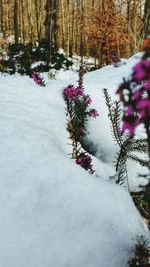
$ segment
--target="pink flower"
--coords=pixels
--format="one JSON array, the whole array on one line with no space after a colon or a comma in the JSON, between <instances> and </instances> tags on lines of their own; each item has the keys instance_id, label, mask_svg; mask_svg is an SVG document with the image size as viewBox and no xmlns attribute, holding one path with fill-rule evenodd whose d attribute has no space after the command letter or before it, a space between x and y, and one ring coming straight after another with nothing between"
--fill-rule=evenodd
<instances>
[{"instance_id":1,"label":"pink flower","mask_svg":"<svg viewBox=\"0 0 150 267\"><path fill-rule=\"evenodd\" d=\"M135 128L140 124L140 120L138 119L137 119L133 122L125 122L124 120L122 127L122 132L123 134L126 130L129 131L130 136L132 136L133 137L135 132Z\"/></svg>"},{"instance_id":2,"label":"pink flower","mask_svg":"<svg viewBox=\"0 0 150 267\"><path fill-rule=\"evenodd\" d=\"M137 101L141 99L142 97L143 92L140 88L139 90L136 90L133 94L133 100Z\"/></svg>"},{"instance_id":3,"label":"pink flower","mask_svg":"<svg viewBox=\"0 0 150 267\"><path fill-rule=\"evenodd\" d=\"M33 72L32 74L32 78L36 84L41 86L45 86L43 79L41 78L39 73Z\"/></svg>"},{"instance_id":4,"label":"pink flower","mask_svg":"<svg viewBox=\"0 0 150 267\"><path fill-rule=\"evenodd\" d=\"M83 96L84 95L82 87L78 86L76 89L76 92L77 96Z\"/></svg>"},{"instance_id":5,"label":"pink flower","mask_svg":"<svg viewBox=\"0 0 150 267\"><path fill-rule=\"evenodd\" d=\"M91 109L90 112L90 116L94 118L95 118L100 115L99 114L95 109L94 109Z\"/></svg>"},{"instance_id":6,"label":"pink flower","mask_svg":"<svg viewBox=\"0 0 150 267\"><path fill-rule=\"evenodd\" d=\"M88 96L85 100L85 104L88 105L90 105L92 103L92 99L89 97Z\"/></svg>"},{"instance_id":7,"label":"pink flower","mask_svg":"<svg viewBox=\"0 0 150 267\"><path fill-rule=\"evenodd\" d=\"M132 136L133 138L135 131L136 127L140 124L144 124L145 129L147 130L150 126L150 62L149 58L147 59L142 59L138 64L137 63L133 69L132 79L127 81L127 83L125 80L119 88L117 92L120 96L120 99L123 104L124 108L123 114L123 118L122 133L126 131L128 131L131 137Z\"/></svg>"},{"instance_id":8,"label":"pink flower","mask_svg":"<svg viewBox=\"0 0 150 267\"><path fill-rule=\"evenodd\" d=\"M72 100L76 100L76 96L77 96L76 92L76 88L74 86L70 85L71 86L66 87L63 92L63 95Z\"/></svg>"},{"instance_id":9,"label":"pink flower","mask_svg":"<svg viewBox=\"0 0 150 267\"><path fill-rule=\"evenodd\" d=\"M135 65L133 69L134 71L133 76L133 80L139 83L140 82L147 79L150 79L150 61L148 60L143 60L141 61L137 64Z\"/></svg>"},{"instance_id":10,"label":"pink flower","mask_svg":"<svg viewBox=\"0 0 150 267\"><path fill-rule=\"evenodd\" d=\"M72 85L70 85L64 89L63 94L65 96L71 100L74 101L80 96L83 96L83 91L81 87L76 87Z\"/></svg>"},{"instance_id":11,"label":"pink flower","mask_svg":"<svg viewBox=\"0 0 150 267\"><path fill-rule=\"evenodd\" d=\"M119 57L116 55L111 54L113 55L110 57L112 57L112 61L115 63L117 63L121 61Z\"/></svg>"},{"instance_id":12,"label":"pink flower","mask_svg":"<svg viewBox=\"0 0 150 267\"><path fill-rule=\"evenodd\" d=\"M143 100L139 101L138 106L139 109L149 109L150 111L150 99L141 99Z\"/></svg>"},{"instance_id":13,"label":"pink flower","mask_svg":"<svg viewBox=\"0 0 150 267\"><path fill-rule=\"evenodd\" d=\"M76 162L78 165L82 165L81 164L83 160L82 157L77 157Z\"/></svg>"},{"instance_id":14,"label":"pink flower","mask_svg":"<svg viewBox=\"0 0 150 267\"><path fill-rule=\"evenodd\" d=\"M126 116L130 116L133 115L134 111L132 106L130 105L128 106L127 107L125 111L126 115Z\"/></svg>"},{"instance_id":15,"label":"pink flower","mask_svg":"<svg viewBox=\"0 0 150 267\"><path fill-rule=\"evenodd\" d=\"M87 170L91 173L92 173L94 172L92 168L92 160L91 156L86 153L82 152L84 153L79 154L76 159L76 164L80 165L82 167Z\"/></svg>"},{"instance_id":16,"label":"pink flower","mask_svg":"<svg viewBox=\"0 0 150 267\"><path fill-rule=\"evenodd\" d=\"M146 90L150 90L150 79L146 81L145 84L145 88Z\"/></svg>"},{"instance_id":17,"label":"pink flower","mask_svg":"<svg viewBox=\"0 0 150 267\"><path fill-rule=\"evenodd\" d=\"M143 100L139 101L138 105L139 113L142 119L144 119L148 116L150 116L150 99L141 99Z\"/></svg>"}]
</instances>

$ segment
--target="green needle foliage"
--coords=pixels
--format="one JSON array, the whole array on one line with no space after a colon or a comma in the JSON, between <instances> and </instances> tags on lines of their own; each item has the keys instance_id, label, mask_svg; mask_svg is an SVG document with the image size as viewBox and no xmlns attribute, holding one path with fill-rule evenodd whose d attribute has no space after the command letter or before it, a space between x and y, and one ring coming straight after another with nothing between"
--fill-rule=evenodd
<instances>
[{"instance_id":1,"label":"green needle foliage","mask_svg":"<svg viewBox=\"0 0 150 267\"><path fill-rule=\"evenodd\" d=\"M117 101L113 102L110 95L108 93L107 89L104 89L104 93L106 104L108 108L108 116L110 120L110 123L112 135L114 140L116 144L119 148L119 152L117 152L115 163L115 165L117 176L116 183L121 184L122 184L126 181L129 189L128 177L127 168L127 160L131 160L138 163L142 166L147 166L148 168L149 163L148 161L143 159L143 156L141 159L137 154L137 152L146 156L148 152L148 149L147 140L143 138L137 139L139 138L127 136L123 136L121 131L122 109L120 101Z\"/></svg>"},{"instance_id":2,"label":"green needle foliage","mask_svg":"<svg viewBox=\"0 0 150 267\"><path fill-rule=\"evenodd\" d=\"M139 236L137 240L137 244L135 246L134 253L135 255L133 259L129 261L129 266L132 267L138 267L136 266L143 267L149 267L150 265L149 258L150 260L150 250L149 241L142 236Z\"/></svg>"}]
</instances>

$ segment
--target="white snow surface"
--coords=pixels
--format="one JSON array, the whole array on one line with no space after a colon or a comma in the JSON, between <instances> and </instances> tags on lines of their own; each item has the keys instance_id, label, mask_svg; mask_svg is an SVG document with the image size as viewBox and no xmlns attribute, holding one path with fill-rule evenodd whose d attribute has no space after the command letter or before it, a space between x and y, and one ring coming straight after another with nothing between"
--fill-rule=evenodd
<instances>
[{"instance_id":1,"label":"white snow surface","mask_svg":"<svg viewBox=\"0 0 150 267\"><path fill-rule=\"evenodd\" d=\"M114 174L112 160L115 153L115 148L111 138L107 116L107 112L102 94L102 88L108 88L110 93L114 95L116 88L123 76L129 74L133 65L139 59L131 58L126 65L116 68L109 66L85 75L85 91L91 95L93 102L93 107L97 109L100 114L99 119L92 119L89 124L89 138L99 149L98 155L99 159L94 158L94 166L96 170L96 175L91 175L71 160L68 155L71 150L66 127L65 104L62 97L62 91L65 85L77 82L77 76L67 74L66 79L60 75L58 80L52 81L47 81L46 87L38 87L30 78L17 76L0 76L0 208L0 267L96 267L100 266L107 267L127 267L137 235L145 234L143 222L126 189L109 181L108 177Z\"/></svg>"}]
</instances>

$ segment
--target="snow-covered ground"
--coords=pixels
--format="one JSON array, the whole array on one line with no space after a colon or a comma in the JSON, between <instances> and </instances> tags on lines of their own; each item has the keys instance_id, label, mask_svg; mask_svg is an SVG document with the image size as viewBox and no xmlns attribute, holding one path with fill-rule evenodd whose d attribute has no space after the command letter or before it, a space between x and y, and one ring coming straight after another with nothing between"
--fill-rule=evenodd
<instances>
[{"instance_id":1,"label":"snow-covered ground","mask_svg":"<svg viewBox=\"0 0 150 267\"><path fill-rule=\"evenodd\" d=\"M93 108L97 109L100 115L97 119L92 119L89 123L89 138L97 148L97 158L94 158L94 167L97 175L91 175L71 160L68 155L71 150L66 127L65 104L62 97L62 89L69 83L76 83L78 78L76 74L61 71L54 81L46 81L46 87L38 87L29 77L11 76L5 76L1 75L0 80L0 199L0 266L5 267L102 267L128 267L127 262L132 253L137 235L148 234L144 229L144 224L126 189L108 180L109 176L114 175L114 168L112 162L115 155L116 148L112 140L102 88L108 88L110 93L115 97L115 91L123 76L129 75L132 67L138 59L130 58L126 65L116 68L109 66L85 75L85 91L90 94L93 100ZM129 172L131 187L135 184L137 170L130 164Z\"/></svg>"}]
</instances>

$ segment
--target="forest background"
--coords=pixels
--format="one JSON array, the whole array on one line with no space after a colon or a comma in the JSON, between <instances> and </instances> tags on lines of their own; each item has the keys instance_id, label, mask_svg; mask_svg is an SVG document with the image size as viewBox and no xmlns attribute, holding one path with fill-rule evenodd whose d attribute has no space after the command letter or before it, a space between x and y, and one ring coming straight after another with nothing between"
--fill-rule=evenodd
<instances>
[{"instance_id":1,"label":"forest background","mask_svg":"<svg viewBox=\"0 0 150 267\"><path fill-rule=\"evenodd\" d=\"M150 0L63 0L0 0L0 56L3 57L7 52L10 45L29 44L33 47L44 44L48 52L47 57L48 62L51 62L53 56L61 47L67 56L71 57L75 54L81 56L81 62L84 56L95 58L95 64L101 66L110 63L112 54L118 55L120 57L128 57L139 50L143 40L150 32Z\"/></svg>"}]
</instances>

